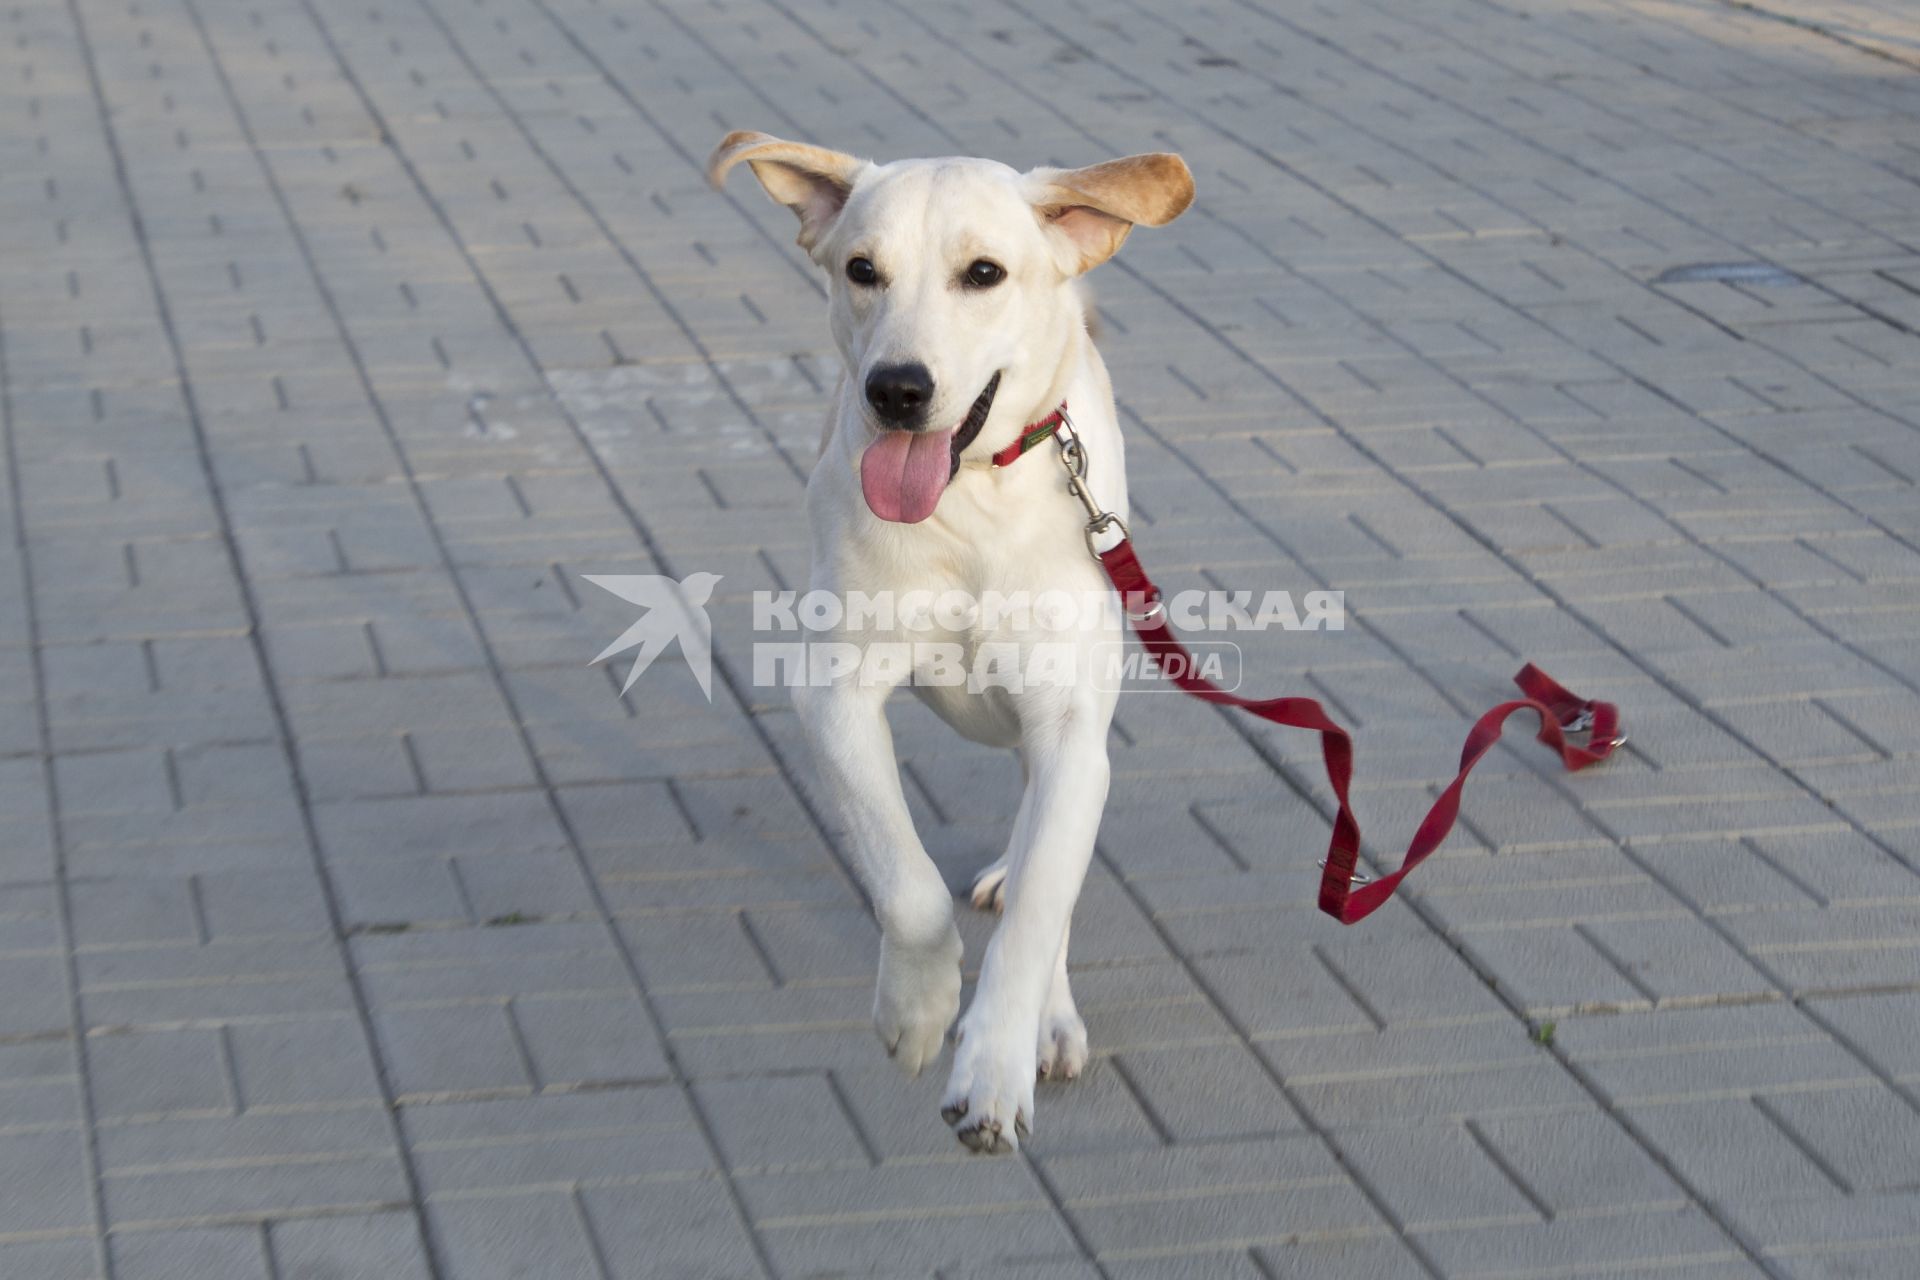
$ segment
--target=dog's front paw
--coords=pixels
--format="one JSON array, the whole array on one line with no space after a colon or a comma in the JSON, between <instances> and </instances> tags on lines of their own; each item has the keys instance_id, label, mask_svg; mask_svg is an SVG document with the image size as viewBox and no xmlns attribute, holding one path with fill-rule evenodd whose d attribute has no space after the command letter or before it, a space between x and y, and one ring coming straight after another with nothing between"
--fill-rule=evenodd
<instances>
[{"instance_id":1,"label":"dog's front paw","mask_svg":"<svg viewBox=\"0 0 1920 1280\"><path fill-rule=\"evenodd\" d=\"M1030 1132L1034 1106L1035 1065L1034 1042L1029 1036L1009 1036L981 1026L970 1016L961 1029L942 1114L962 1143L977 1153L1004 1154L1018 1150L1020 1138Z\"/></svg>"},{"instance_id":2,"label":"dog's front paw","mask_svg":"<svg viewBox=\"0 0 1920 1280\"><path fill-rule=\"evenodd\" d=\"M940 1053L947 1029L958 1013L962 980L960 966L962 944L957 930L949 924L945 939L930 948L911 948L883 940L874 1007L874 1027L888 1053L909 1075L917 1076Z\"/></svg>"}]
</instances>

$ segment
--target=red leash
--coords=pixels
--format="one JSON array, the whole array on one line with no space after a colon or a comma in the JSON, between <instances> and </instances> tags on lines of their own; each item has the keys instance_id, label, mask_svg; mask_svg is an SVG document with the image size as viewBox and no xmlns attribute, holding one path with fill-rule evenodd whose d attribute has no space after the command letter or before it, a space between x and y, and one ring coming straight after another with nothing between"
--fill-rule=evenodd
<instances>
[{"instance_id":1,"label":"red leash","mask_svg":"<svg viewBox=\"0 0 1920 1280\"><path fill-rule=\"evenodd\" d=\"M1624 740L1618 734L1618 711L1612 704L1578 698L1530 663L1513 678L1526 697L1499 704L1480 717L1466 738L1455 777L1425 815L1398 869L1378 879L1355 878L1361 833L1348 799L1353 753L1351 735L1329 717L1317 700L1299 697L1252 700L1237 696L1194 674L1195 665L1169 627L1158 591L1139 562L1128 539L1124 539L1098 557L1122 599L1137 636L1183 691L1204 701L1236 707L1277 725L1312 730L1321 735L1323 760L1338 806L1319 891L1319 909L1349 925L1382 907L1402 880L1441 844L1454 826L1468 774L1499 738L1509 716L1530 709L1540 716L1539 740L1559 752L1568 771L1576 771L1606 759ZM1591 728L1591 747L1574 746L1563 735L1577 728Z\"/></svg>"},{"instance_id":2,"label":"red leash","mask_svg":"<svg viewBox=\"0 0 1920 1280\"><path fill-rule=\"evenodd\" d=\"M1384 905L1407 875L1440 846L1455 824L1465 783L1473 768L1499 739L1507 719L1520 710L1534 710L1540 721L1537 739L1559 752L1565 768L1573 772L1607 759L1626 739L1619 732L1619 713L1613 704L1579 698L1529 662L1513 679L1525 697L1496 705L1477 720L1464 743L1456 776L1424 816L1398 869L1376 880L1357 870L1361 833L1349 802L1353 750L1351 736L1330 718L1317 700L1301 697L1251 700L1221 689L1196 673L1198 667L1169 627L1160 594L1135 555L1125 526L1115 514L1101 510L1085 484L1086 456L1063 406L1047 420L1045 436L1031 428L1016 445L994 456L996 465L1006 465L1048 436L1058 440L1072 490L1089 512L1087 542L1112 583L1140 640L1183 691L1206 702L1236 707L1280 726L1313 730L1321 735L1324 764L1338 805L1319 891L1319 908L1344 924L1356 923ZM1119 530L1119 543L1104 551L1095 550L1095 539L1110 528ZM1589 730L1589 746L1570 744L1564 734Z\"/></svg>"}]
</instances>

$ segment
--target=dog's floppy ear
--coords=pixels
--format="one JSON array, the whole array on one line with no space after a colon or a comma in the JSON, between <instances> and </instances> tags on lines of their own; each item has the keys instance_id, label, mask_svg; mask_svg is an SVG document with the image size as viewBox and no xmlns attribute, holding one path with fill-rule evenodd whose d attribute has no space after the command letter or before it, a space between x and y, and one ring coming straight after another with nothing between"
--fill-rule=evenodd
<instances>
[{"instance_id":1,"label":"dog's floppy ear","mask_svg":"<svg viewBox=\"0 0 1920 1280\"><path fill-rule=\"evenodd\" d=\"M723 185L727 173L741 161L749 162L759 183L773 199L793 209L802 224L797 243L809 250L846 203L858 174L867 162L845 154L752 131L736 131L725 136L708 159L708 178L717 188Z\"/></svg>"},{"instance_id":2,"label":"dog's floppy ear","mask_svg":"<svg viewBox=\"0 0 1920 1280\"><path fill-rule=\"evenodd\" d=\"M1181 157L1168 153L1151 153L1125 157L1074 170L1036 169L1027 174L1030 199L1047 229L1062 238L1062 264L1074 275L1107 261L1119 248L1135 224L1161 227L1189 208L1194 195L1193 177Z\"/></svg>"}]
</instances>

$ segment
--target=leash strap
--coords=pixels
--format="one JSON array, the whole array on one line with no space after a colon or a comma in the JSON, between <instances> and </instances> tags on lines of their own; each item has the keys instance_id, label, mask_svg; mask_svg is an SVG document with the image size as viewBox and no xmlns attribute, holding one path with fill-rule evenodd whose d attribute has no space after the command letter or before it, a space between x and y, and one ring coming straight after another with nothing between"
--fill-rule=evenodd
<instances>
[{"instance_id":1,"label":"leash strap","mask_svg":"<svg viewBox=\"0 0 1920 1280\"><path fill-rule=\"evenodd\" d=\"M1538 739L1558 752L1566 769L1574 772L1606 759L1622 742L1617 708L1612 704L1579 698L1529 662L1513 679L1525 697L1498 704L1480 717L1465 740L1456 776L1424 816L1398 869L1375 880L1357 869L1362 834L1349 802L1353 749L1350 734L1329 717L1318 700L1299 697L1251 700L1221 689L1196 673L1196 666L1170 628L1158 588L1150 580L1125 536L1115 546L1097 554L1140 640L1183 691L1206 702L1239 708L1279 726L1311 730L1321 734L1323 761L1338 806L1319 890L1319 908L1344 924L1357 923L1386 903L1406 876L1440 846L1455 824L1464 787L1471 770L1499 739L1507 719L1521 710L1532 710L1539 717ZM1589 747L1568 742L1565 733L1590 730Z\"/></svg>"},{"instance_id":2,"label":"leash strap","mask_svg":"<svg viewBox=\"0 0 1920 1280\"><path fill-rule=\"evenodd\" d=\"M1598 764L1623 744L1618 707L1570 693L1530 661L1512 680L1526 697L1501 703L1478 719L1459 753L1459 770L1422 820L1397 869L1375 880L1359 868L1359 824L1345 794L1354 779L1354 739L1313 699L1243 699L1197 674L1198 667L1167 623L1167 607L1133 551L1133 540L1120 516L1101 508L1087 483L1087 454L1065 403L992 457L996 466L1007 466L1047 438L1053 438L1068 476L1068 489L1087 511L1087 549L1106 572L1141 643L1180 688L1199 700L1238 708L1289 729L1310 729L1321 736L1321 757L1341 811L1334 815L1318 906L1345 926L1377 913L1409 874L1445 841L1459 815L1459 798L1475 765L1499 740L1508 717L1528 709L1540 718L1539 740L1558 752L1570 772ZM1102 552L1097 542L1108 532L1117 532L1118 542ZM1588 732L1586 748L1568 742L1567 734Z\"/></svg>"},{"instance_id":3,"label":"leash strap","mask_svg":"<svg viewBox=\"0 0 1920 1280\"><path fill-rule=\"evenodd\" d=\"M1168 625L1167 609L1132 548L1129 531L1117 515L1100 507L1086 482L1089 461L1064 403L1050 417L1028 428L1018 441L993 456L994 465L1007 466L1049 436L1056 441L1070 490L1090 516L1084 531L1089 552L1101 563L1140 641L1184 692L1209 703L1236 707L1277 725L1314 731L1321 735L1323 762L1338 805L1319 890L1319 908L1344 924L1357 923L1384 905L1403 879L1441 844L1454 827L1468 774L1500 738L1506 721L1517 712L1531 709L1539 719L1538 739L1558 752L1567 771L1576 771L1605 760L1625 741L1614 704L1579 698L1529 662L1513 679L1525 697L1498 704L1480 717L1465 740L1456 776L1424 816L1398 869L1376 880L1357 868L1362 834L1349 802L1353 750L1351 736L1312 698L1247 699L1221 689L1197 673L1198 667ZM1102 552L1097 543L1108 531L1117 531L1118 543ZM1570 743L1565 734L1588 731L1588 746Z\"/></svg>"}]
</instances>

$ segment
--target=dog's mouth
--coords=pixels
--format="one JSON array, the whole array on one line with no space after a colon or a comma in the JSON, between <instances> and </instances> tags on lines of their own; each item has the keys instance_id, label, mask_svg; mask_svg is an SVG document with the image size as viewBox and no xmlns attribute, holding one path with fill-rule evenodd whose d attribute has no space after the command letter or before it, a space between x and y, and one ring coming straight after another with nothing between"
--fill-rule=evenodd
<instances>
[{"instance_id":1,"label":"dog's mouth","mask_svg":"<svg viewBox=\"0 0 1920 1280\"><path fill-rule=\"evenodd\" d=\"M958 472L962 454L978 435L988 417L1002 376L1001 371L996 371L971 407L967 416L953 433L950 445L950 463L949 480Z\"/></svg>"},{"instance_id":2,"label":"dog's mouth","mask_svg":"<svg viewBox=\"0 0 1920 1280\"><path fill-rule=\"evenodd\" d=\"M958 472L962 453L978 435L988 418L1002 375L996 371L959 425L944 431L883 430L864 450L860 463L862 491L870 510L881 519L903 523L918 523L931 516L945 488Z\"/></svg>"}]
</instances>

